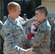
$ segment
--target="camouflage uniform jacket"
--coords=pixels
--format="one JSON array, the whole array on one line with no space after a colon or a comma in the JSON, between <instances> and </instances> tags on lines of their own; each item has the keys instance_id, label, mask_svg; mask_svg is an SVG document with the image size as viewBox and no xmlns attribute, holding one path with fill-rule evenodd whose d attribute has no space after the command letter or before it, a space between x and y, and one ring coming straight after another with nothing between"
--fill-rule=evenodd
<instances>
[{"instance_id":1,"label":"camouflage uniform jacket","mask_svg":"<svg viewBox=\"0 0 55 54\"><path fill-rule=\"evenodd\" d=\"M38 27L37 32L30 42L29 44L34 47L34 49L36 52L36 54L50 54L50 39L51 31L51 27L47 19L43 21Z\"/></svg>"},{"instance_id":2,"label":"camouflage uniform jacket","mask_svg":"<svg viewBox=\"0 0 55 54\"><path fill-rule=\"evenodd\" d=\"M17 25L17 21L12 20L8 15L8 18L4 24L2 31L2 35L4 36L5 43L4 41L4 52L8 52L6 53L11 54L13 53L16 54L15 52L19 52L17 54L22 54L24 53L24 49L22 49L26 47L24 46L25 44L25 36L24 35L21 27Z\"/></svg>"}]
</instances>

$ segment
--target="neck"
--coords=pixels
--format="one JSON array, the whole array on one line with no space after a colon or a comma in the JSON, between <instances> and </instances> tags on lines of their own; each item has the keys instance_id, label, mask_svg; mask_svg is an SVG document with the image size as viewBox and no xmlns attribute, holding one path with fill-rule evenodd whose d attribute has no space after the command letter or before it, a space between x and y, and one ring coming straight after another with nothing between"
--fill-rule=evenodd
<instances>
[{"instance_id":1,"label":"neck","mask_svg":"<svg viewBox=\"0 0 55 54\"><path fill-rule=\"evenodd\" d=\"M13 15L9 14L9 15L14 21L16 19Z\"/></svg>"},{"instance_id":2,"label":"neck","mask_svg":"<svg viewBox=\"0 0 55 54\"><path fill-rule=\"evenodd\" d=\"M45 17L41 19L43 20L41 22L45 20L47 18Z\"/></svg>"},{"instance_id":3,"label":"neck","mask_svg":"<svg viewBox=\"0 0 55 54\"><path fill-rule=\"evenodd\" d=\"M45 22L46 20L46 18L44 18L41 23Z\"/></svg>"}]
</instances>

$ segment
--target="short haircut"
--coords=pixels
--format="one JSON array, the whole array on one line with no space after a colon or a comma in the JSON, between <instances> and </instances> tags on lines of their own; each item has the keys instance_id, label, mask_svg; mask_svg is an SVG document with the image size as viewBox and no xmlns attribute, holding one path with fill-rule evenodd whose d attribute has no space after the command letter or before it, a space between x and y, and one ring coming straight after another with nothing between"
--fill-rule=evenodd
<instances>
[{"instance_id":1,"label":"short haircut","mask_svg":"<svg viewBox=\"0 0 55 54\"><path fill-rule=\"evenodd\" d=\"M48 14L48 12L46 8L47 7L42 6L38 6L35 10L35 11L39 10L41 12L45 14L46 17Z\"/></svg>"},{"instance_id":2,"label":"short haircut","mask_svg":"<svg viewBox=\"0 0 55 54\"><path fill-rule=\"evenodd\" d=\"M15 2L12 2L8 3L7 7L8 11L17 7L18 6L19 7L21 6L17 3Z\"/></svg>"}]
</instances>

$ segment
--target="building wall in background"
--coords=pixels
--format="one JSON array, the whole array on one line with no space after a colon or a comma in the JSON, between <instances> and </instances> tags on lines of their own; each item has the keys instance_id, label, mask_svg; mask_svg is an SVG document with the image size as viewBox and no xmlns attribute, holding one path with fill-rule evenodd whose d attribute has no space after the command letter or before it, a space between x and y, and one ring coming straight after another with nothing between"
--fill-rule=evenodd
<instances>
[{"instance_id":1,"label":"building wall in background","mask_svg":"<svg viewBox=\"0 0 55 54\"><path fill-rule=\"evenodd\" d=\"M42 0L41 4L45 6L48 10L49 15L47 15L53 18L55 18L55 0Z\"/></svg>"}]
</instances>

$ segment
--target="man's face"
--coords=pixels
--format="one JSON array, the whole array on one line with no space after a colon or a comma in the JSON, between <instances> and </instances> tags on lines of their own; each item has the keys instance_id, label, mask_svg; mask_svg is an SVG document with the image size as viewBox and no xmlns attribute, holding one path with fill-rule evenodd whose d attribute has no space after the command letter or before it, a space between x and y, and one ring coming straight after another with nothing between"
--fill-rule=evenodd
<instances>
[{"instance_id":1,"label":"man's face","mask_svg":"<svg viewBox=\"0 0 55 54\"><path fill-rule=\"evenodd\" d=\"M44 18L45 14L41 12L38 10L39 11L35 11L35 17L36 17L38 21L40 21Z\"/></svg>"},{"instance_id":2,"label":"man's face","mask_svg":"<svg viewBox=\"0 0 55 54\"><path fill-rule=\"evenodd\" d=\"M11 10L11 12L14 18L16 18L20 15L21 11L21 7L20 9L17 5L17 7Z\"/></svg>"}]
</instances>

